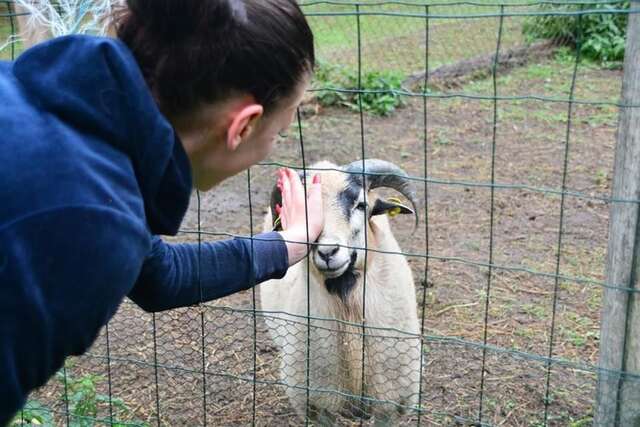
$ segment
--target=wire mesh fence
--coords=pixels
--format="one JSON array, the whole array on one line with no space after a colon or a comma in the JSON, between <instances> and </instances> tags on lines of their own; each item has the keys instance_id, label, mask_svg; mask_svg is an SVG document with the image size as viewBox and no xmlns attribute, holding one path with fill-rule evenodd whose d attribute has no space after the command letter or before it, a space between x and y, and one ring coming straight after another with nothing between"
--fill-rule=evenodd
<instances>
[{"instance_id":1,"label":"wire mesh fence","mask_svg":"<svg viewBox=\"0 0 640 427\"><path fill-rule=\"evenodd\" d=\"M640 373L598 368L604 290L614 289L636 298L635 283L611 283L605 278L610 207L639 201L612 197L617 122L620 111L639 107L620 100L623 76L615 42L602 48L609 53L596 59L585 38L592 21L605 26L626 18L639 7L630 2L497 2L301 1L314 32L319 63L315 80L288 135L281 137L271 158L209 193L195 195L180 235L174 241L193 242L254 235L262 229L276 168L284 166L306 171L320 159L345 164L364 158L383 158L405 169L420 201L420 225L414 230L408 215L388 219L402 250L395 254L379 250L375 235L365 231L366 260L362 275L376 267L376 257L403 257L414 275L419 332L404 330L395 323L375 324L369 313L395 302L371 300L363 282L362 302L353 313L320 316L312 297L299 313L264 310L259 301L264 286L192 308L149 315L126 300L87 355L70 359L54 380L33 394L14 424L89 425L303 425L368 425L385 422L394 425L592 425L596 416L598 381L623 376L628 387L640 389ZM0 1L0 35L17 33L14 4ZM22 52L20 43L9 43L0 53L3 59L13 59Z\"/></svg>"}]
</instances>

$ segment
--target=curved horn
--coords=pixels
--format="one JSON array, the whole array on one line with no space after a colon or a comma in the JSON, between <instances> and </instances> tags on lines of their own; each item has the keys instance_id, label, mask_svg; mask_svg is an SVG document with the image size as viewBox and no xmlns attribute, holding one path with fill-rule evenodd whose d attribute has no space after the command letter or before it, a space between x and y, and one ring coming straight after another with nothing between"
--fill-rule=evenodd
<instances>
[{"instance_id":1,"label":"curved horn","mask_svg":"<svg viewBox=\"0 0 640 427\"><path fill-rule=\"evenodd\" d=\"M356 180L362 186L363 163L364 163L365 183L365 189L368 191L372 189L383 187L394 189L400 193L411 202L414 211L415 219L415 228L417 228L419 223L418 201L412 181L408 179L408 174L402 169L396 165L387 161L376 159L365 159L364 161L358 160L342 167L342 169L350 174L350 179Z\"/></svg>"}]
</instances>

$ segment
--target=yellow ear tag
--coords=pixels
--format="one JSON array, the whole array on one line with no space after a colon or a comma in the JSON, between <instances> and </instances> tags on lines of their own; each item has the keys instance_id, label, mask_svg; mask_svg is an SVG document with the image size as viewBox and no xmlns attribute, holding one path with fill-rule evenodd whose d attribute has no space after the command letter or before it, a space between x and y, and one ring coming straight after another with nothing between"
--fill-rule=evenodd
<instances>
[{"instance_id":1,"label":"yellow ear tag","mask_svg":"<svg viewBox=\"0 0 640 427\"><path fill-rule=\"evenodd\" d=\"M398 207L395 207L387 211L388 216L392 218L398 215L401 211L402 210Z\"/></svg>"},{"instance_id":2,"label":"yellow ear tag","mask_svg":"<svg viewBox=\"0 0 640 427\"><path fill-rule=\"evenodd\" d=\"M399 207L395 207L387 211L387 215L392 218L396 216L401 213L401 208ZM390 203L401 204L401 200L397 198L393 197L390 197L387 199Z\"/></svg>"},{"instance_id":3,"label":"yellow ear tag","mask_svg":"<svg viewBox=\"0 0 640 427\"><path fill-rule=\"evenodd\" d=\"M280 224L281 223L281 219L279 215L275 220L273 224L273 228L272 231L275 231Z\"/></svg>"}]
</instances>

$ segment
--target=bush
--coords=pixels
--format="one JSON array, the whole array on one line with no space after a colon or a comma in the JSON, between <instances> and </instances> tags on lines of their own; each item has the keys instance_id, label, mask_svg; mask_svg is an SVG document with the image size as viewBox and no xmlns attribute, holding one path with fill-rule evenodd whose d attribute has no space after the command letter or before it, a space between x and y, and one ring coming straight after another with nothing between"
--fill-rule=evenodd
<instances>
[{"instance_id":1,"label":"bush","mask_svg":"<svg viewBox=\"0 0 640 427\"><path fill-rule=\"evenodd\" d=\"M602 62L609 62L622 61L624 57L625 39L628 15L624 13L582 14L581 23L582 32L581 45L581 54L586 58ZM562 16L546 16L542 15L527 18L523 27L523 32L529 41L540 39L551 39L563 45L567 45L575 48L578 34L578 15ZM587 5L584 10L612 10L629 9L630 1L623 1L614 3ZM542 9L557 11L580 11L580 5L567 5L545 4Z\"/></svg>"},{"instance_id":2,"label":"bush","mask_svg":"<svg viewBox=\"0 0 640 427\"><path fill-rule=\"evenodd\" d=\"M403 105L401 95L395 92L401 90L404 77L401 73L382 71L363 72L361 81L362 91L362 110L381 116L387 116ZM322 63L317 67L315 77L316 85L319 89L330 88L318 92L317 97L319 103L324 106L342 106L359 112L358 79L357 72ZM331 90L336 89L346 90L346 92Z\"/></svg>"}]
</instances>

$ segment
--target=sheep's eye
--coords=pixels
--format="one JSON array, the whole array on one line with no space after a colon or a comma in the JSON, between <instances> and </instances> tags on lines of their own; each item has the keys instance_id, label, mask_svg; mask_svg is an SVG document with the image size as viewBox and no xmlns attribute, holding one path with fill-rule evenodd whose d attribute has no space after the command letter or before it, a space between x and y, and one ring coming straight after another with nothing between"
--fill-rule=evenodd
<instances>
[{"instance_id":1,"label":"sheep's eye","mask_svg":"<svg viewBox=\"0 0 640 427\"><path fill-rule=\"evenodd\" d=\"M366 206L364 202L361 202L357 204L356 207L357 210L365 211Z\"/></svg>"}]
</instances>

